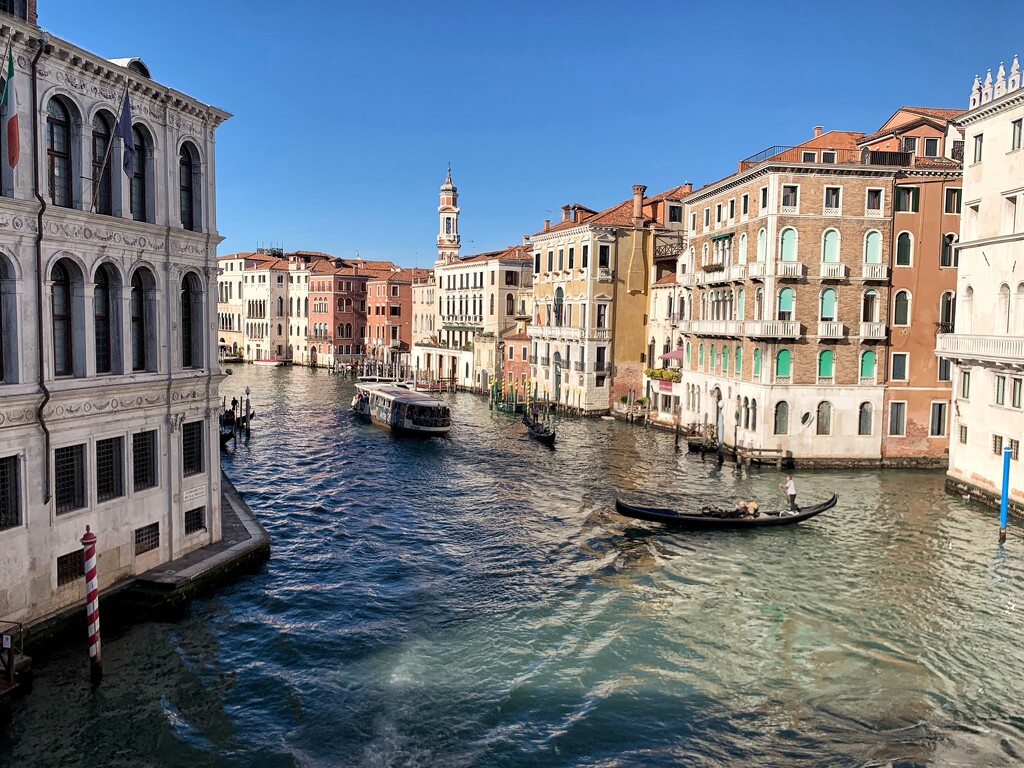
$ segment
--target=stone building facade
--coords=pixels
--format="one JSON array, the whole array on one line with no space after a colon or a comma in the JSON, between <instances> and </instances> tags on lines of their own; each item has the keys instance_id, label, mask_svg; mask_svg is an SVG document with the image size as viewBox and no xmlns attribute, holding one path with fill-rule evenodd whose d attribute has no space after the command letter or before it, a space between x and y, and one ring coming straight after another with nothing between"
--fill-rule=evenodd
<instances>
[{"instance_id":1,"label":"stone building facade","mask_svg":"<svg viewBox=\"0 0 1024 768\"><path fill-rule=\"evenodd\" d=\"M0 618L29 623L83 600L81 539L88 526L98 537L99 582L102 588L220 539L217 332L215 166L215 130L230 115L157 82L139 59L109 61L41 31L34 23L34 2L13 15L0 12L0 36L13 40L20 148L5 144L2 178L0 204L0 549ZM127 92L131 129L126 143L116 130Z\"/></svg>"}]
</instances>

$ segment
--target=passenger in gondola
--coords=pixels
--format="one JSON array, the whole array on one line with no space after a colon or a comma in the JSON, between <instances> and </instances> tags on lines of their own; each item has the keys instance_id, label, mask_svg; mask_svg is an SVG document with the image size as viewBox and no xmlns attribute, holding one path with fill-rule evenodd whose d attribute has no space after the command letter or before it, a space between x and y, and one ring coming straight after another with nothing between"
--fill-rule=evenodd
<instances>
[{"instance_id":1,"label":"passenger in gondola","mask_svg":"<svg viewBox=\"0 0 1024 768\"><path fill-rule=\"evenodd\" d=\"M738 517L749 519L756 518L759 514L758 510L759 506L756 501L750 500L752 501L742 501L738 502L736 509Z\"/></svg>"}]
</instances>

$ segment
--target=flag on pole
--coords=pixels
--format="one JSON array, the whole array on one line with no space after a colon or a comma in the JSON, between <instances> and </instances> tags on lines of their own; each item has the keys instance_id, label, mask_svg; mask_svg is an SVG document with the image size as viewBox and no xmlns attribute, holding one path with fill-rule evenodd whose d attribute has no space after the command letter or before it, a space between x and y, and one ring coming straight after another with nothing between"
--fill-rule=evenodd
<instances>
[{"instance_id":1,"label":"flag on pole","mask_svg":"<svg viewBox=\"0 0 1024 768\"><path fill-rule=\"evenodd\" d=\"M114 135L122 139L124 148L123 159L124 172L130 178L133 173L133 162L135 153L134 140L132 134L132 122L127 84L126 84L122 106Z\"/></svg>"},{"instance_id":2,"label":"flag on pole","mask_svg":"<svg viewBox=\"0 0 1024 768\"><path fill-rule=\"evenodd\" d=\"M7 156L8 165L13 169L17 164L20 153L20 144L18 110L18 104L14 78L15 73L11 43L9 39L7 48L7 52L0 76L2 80L2 102L8 149Z\"/></svg>"}]
</instances>

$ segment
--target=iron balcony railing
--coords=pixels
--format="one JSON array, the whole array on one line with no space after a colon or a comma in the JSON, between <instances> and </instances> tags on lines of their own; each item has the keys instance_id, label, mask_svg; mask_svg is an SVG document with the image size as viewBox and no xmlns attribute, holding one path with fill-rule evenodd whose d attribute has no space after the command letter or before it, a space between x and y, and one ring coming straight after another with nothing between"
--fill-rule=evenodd
<instances>
[{"instance_id":1,"label":"iron balcony railing","mask_svg":"<svg viewBox=\"0 0 1024 768\"><path fill-rule=\"evenodd\" d=\"M837 165L881 166L907 167L913 164L914 153L910 152L877 151L866 148L862 149L831 149L827 148L775 145L740 161L739 168L741 173L765 162Z\"/></svg>"}]
</instances>

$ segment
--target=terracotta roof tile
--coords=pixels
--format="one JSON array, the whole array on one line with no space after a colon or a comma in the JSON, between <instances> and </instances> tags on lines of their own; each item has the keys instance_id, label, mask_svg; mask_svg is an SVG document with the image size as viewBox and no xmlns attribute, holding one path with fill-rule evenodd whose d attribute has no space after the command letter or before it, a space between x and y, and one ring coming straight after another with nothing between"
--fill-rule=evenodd
<instances>
[{"instance_id":1,"label":"terracotta roof tile","mask_svg":"<svg viewBox=\"0 0 1024 768\"><path fill-rule=\"evenodd\" d=\"M677 283L677 277L675 272L668 274L656 281L654 285L669 285Z\"/></svg>"}]
</instances>

